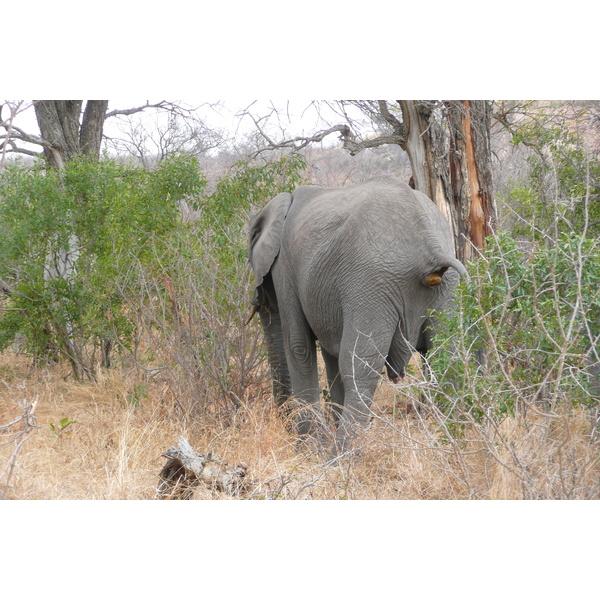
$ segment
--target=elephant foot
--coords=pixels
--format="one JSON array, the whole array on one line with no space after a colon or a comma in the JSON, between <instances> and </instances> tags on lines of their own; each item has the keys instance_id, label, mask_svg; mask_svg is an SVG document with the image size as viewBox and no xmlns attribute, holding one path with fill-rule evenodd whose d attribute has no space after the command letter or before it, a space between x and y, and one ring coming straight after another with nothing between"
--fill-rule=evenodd
<instances>
[{"instance_id":1,"label":"elephant foot","mask_svg":"<svg viewBox=\"0 0 600 600\"><path fill-rule=\"evenodd\" d=\"M401 382L405 375L404 369L397 369L393 367L390 363L387 363L386 368L388 377L393 384L397 384Z\"/></svg>"},{"instance_id":2,"label":"elephant foot","mask_svg":"<svg viewBox=\"0 0 600 600\"><path fill-rule=\"evenodd\" d=\"M309 456L318 456L319 460L323 462L329 462L334 455L332 448L335 448L335 444L330 433L322 430L321 432L310 435L303 435L298 437L295 444L296 452Z\"/></svg>"}]
</instances>

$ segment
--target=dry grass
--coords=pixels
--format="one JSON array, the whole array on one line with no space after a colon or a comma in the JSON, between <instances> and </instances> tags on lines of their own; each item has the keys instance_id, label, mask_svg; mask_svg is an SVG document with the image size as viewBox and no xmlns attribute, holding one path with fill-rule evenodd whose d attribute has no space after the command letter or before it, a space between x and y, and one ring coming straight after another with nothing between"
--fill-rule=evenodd
<instances>
[{"instance_id":1,"label":"dry grass","mask_svg":"<svg viewBox=\"0 0 600 600\"><path fill-rule=\"evenodd\" d=\"M284 499L459 499L599 498L600 473L597 444L590 440L590 421L581 409L560 416L531 413L527 417L507 418L496 428L491 425L474 425L460 442L444 439L443 422L433 410L419 412L411 408L415 387L399 390L382 383L374 406L372 424L359 441L360 453L354 459L328 463L306 449L300 450L273 409L266 388L253 391L254 402L245 405L223 423L222 418L205 411L193 417L180 413L168 380L144 385L142 397L136 391L140 385L131 371L104 371L96 383L73 383L66 368L34 369L28 359L6 352L0 355L0 424L6 424L23 412L23 402L36 402L36 427L20 449L6 498L17 499L155 499L158 474L165 462L160 453L176 444L180 435L186 436L194 448L234 464L245 463L257 488L257 497L273 496ZM8 443L0 447L0 473L10 456L15 445ZM200 499L226 498L222 494L200 487L194 497ZM60 430L60 421L65 418L75 422Z\"/></svg>"}]
</instances>

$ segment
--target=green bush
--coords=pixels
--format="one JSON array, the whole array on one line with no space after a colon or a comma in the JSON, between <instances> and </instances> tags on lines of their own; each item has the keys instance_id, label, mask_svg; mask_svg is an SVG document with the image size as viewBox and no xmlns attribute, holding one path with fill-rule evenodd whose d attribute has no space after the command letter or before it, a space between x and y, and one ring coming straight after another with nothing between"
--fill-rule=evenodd
<instances>
[{"instance_id":1,"label":"green bush","mask_svg":"<svg viewBox=\"0 0 600 600\"><path fill-rule=\"evenodd\" d=\"M218 182L214 192L200 202L201 218L185 222L170 236L164 252L151 264L138 263L130 272L130 283L125 289L125 304L137 315L146 350L135 358L148 370L155 368L166 369L177 390L177 408L188 416L209 406L219 406L219 413L224 419L231 409L238 409L254 390L253 384L264 375L256 368L265 359L257 320L245 326L251 311L252 274L247 261L247 224L251 212L282 190L290 191L298 185L304 162L299 158L286 158L263 166L252 166L240 163Z\"/></svg>"},{"instance_id":2,"label":"green bush","mask_svg":"<svg viewBox=\"0 0 600 600\"><path fill-rule=\"evenodd\" d=\"M0 185L0 278L12 287L11 295L0 299L0 348L6 348L19 333L24 337L24 349L38 360L65 357L77 378L92 377L105 352L116 349L126 352L147 370L168 368L185 391L181 393L192 402L210 402L216 393L234 403L243 394L252 368L262 359L257 337L242 326L250 313L250 273L247 263L246 225L251 211L282 191L291 191L299 184L304 162L300 156L289 156L261 166L240 163L216 184L214 192L206 195L206 183L194 158L181 154L163 161L152 171L104 160L94 163L83 160L71 161L62 172L46 171L41 165L31 170L11 166L1 174ZM183 199L201 214L199 218L181 221L178 203ZM64 266L59 273L49 268L56 264ZM140 340L144 338L144 352L138 352Z\"/></svg>"},{"instance_id":3,"label":"green bush","mask_svg":"<svg viewBox=\"0 0 600 600\"><path fill-rule=\"evenodd\" d=\"M223 253L222 258L226 261L244 261L246 256L247 242L244 232L252 206L261 207L273 197L282 192L292 192L302 181L302 171L306 166L304 158L297 153L263 165L252 165L246 162L237 162L231 173L219 179L215 191L203 202L202 228L205 233L213 237L217 247L222 248Z\"/></svg>"},{"instance_id":4,"label":"green bush","mask_svg":"<svg viewBox=\"0 0 600 600\"><path fill-rule=\"evenodd\" d=\"M513 216L512 232L517 235L528 235L532 222L536 227L538 240L544 232L557 231L564 233L574 230L587 229L590 235L600 235L600 164L597 153L590 153L583 133L566 116L547 114L541 109L534 119L524 121L513 130L511 140L513 144L524 144L532 151L527 159L528 173L524 180L512 188L501 201Z\"/></svg>"},{"instance_id":5,"label":"green bush","mask_svg":"<svg viewBox=\"0 0 600 600\"><path fill-rule=\"evenodd\" d=\"M87 375L92 377L99 347L111 341L127 348L135 327L132 317L123 306L123 286L136 284L126 277L134 260L150 266L169 235L179 224L178 200L198 195L206 184L194 158L182 154L163 161L152 171L121 165L109 160L94 162L83 159L71 160L62 171L46 170L42 164L30 170L11 165L0 175L0 277L12 287L11 295L0 306L0 348L5 348L19 332L27 339L25 349L38 359L47 358L49 353L58 353L67 357L77 378Z\"/></svg>"},{"instance_id":6,"label":"green bush","mask_svg":"<svg viewBox=\"0 0 600 600\"><path fill-rule=\"evenodd\" d=\"M564 233L545 243L517 243L508 231L489 239L481 258L468 265L470 278L462 282L456 293L456 311L440 318L441 325L430 360L438 400L449 417L458 423L490 417L501 417L532 405L553 410L560 403L597 403L590 393L590 383L586 367L586 356L597 348L600 331L600 242L577 233Z\"/></svg>"}]
</instances>

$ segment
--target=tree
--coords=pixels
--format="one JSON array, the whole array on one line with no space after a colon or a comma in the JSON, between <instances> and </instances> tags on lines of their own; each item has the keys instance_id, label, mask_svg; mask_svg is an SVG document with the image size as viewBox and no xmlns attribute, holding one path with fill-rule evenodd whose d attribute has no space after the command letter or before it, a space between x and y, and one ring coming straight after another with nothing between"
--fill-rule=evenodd
<instances>
[{"instance_id":1,"label":"tree","mask_svg":"<svg viewBox=\"0 0 600 600\"><path fill-rule=\"evenodd\" d=\"M36 117L40 130L44 154L49 165L55 168L62 169L67 161L79 155L83 155L95 159L99 159L104 122L108 105L108 100L89 100L86 104L81 122L82 100L42 100L34 103Z\"/></svg>"},{"instance_id":2,"label":"tree","mask_svg":"<svg viewBox=\"0 0 600 600\"><path fill-rule=\"evenodd\" d=\"M193 116L194 109L186 108L180 104L166 101L161 101L154 103L147 102L137 107L108 110L109 100L88 100L84 105L82 100L34 100L33 105L41 135L33 134L15 126L13 121L16 113L23 110L22 103L14 103L6 102L0 106L0 127L6 131L0 138L0 142L3 153L9 152L45 158L50 167L62 168L67 162L80 154L95 160L99 159L104 132L105 119L122 116L126 117L152 109L163 111L171 115L178 116L188 119ZM2 116L2 109L5 105L10 109L10 116L6 122ZM22 146L22 142L42 148L41 152Z\"/></svg>"},{"instance_id":3,"label":"tree","mask_svg":"<svg viewBox=\"0 0 600 600\"><path fill-rule=\"evenodd\" d=\"M353 155L366 149L388 144L398 144L407 152L412 170L411 185L431 198L445 215L453 227L456 252L459 259L465 261L472 259L483 246L486 238L491 232L496 217L492 189L490 136L491 116L491 103L487 101L433 101L399 100L394 102L380 101L341 101L329 106L345 120L308 136L297 136L274 142L266 131L263 120L254 118L254 123L266 143L262 149L288 148L300 150L312 143L320 142L332 134L339 134L344 147ZM350 116L349 108L357 109L370 120L375 129L362 136L357 121Z\"/></svg>"},{"instance_id":4,"label":"tree","mask_svg":"<svg viewBox=\"0 0 600 600\"><path fill-rule=\"evenodd\" d=\"M491 106L488 101L472 101L424 102L399 100L404 126L404 140L400 145L408 152L413 174L414 187L428 195L452 223L455 239L455 246L458 257L464 261L473 259L479 249L483 247L495 221L495 211L492 192L491 155L490 140Z\"/></svg>"},{"instance_id":5,"label":"tree","mask_svg":"<svg viewBox=\"0 0 600 600\"><path fill-rule=\"evenodd\" d=\"M133 347L136 330L135 318L125 304L124 296L140 286L130 273L140 265L152 269L168 252L170 239L180 222L178 205L181 200L197 197L207 184L194 157L180 155L167 158L151 171L129 164L119 164L112 160L90 161L84 157L72 158L60 169L47 169L42 162L27 170L11 163L0 174L0 286L5 296L0 305L0 351L12 342L16 334L25 335L24 349L39 361L62 356L68 360L75 379L94 378L98 358L103 367L110 367L110 349L116 345L125 350Z\"/></svg>"},{"instance_id":6,"label":"tree","mask_svg":"<svg viewBox=\"0 0 600 600\"><path fill-rule=\"evenodd\" d=\"M177 112L165 112L159 109L155 109L155 114L143 120L136 118L136 115L117 115L117 126L119 133L106 138L106 144L110 151L114 151L123 156L134 157L146 168L150 168L154 164L175 152L185 151L189 155L200 156L215 148L222 146L225 140L224 134L193 114L183 115Z\"/></svg>"},{"instance_id":7,"label":"tree","mask_svg":"<svg viewBox=\"0 0 600 600\"><path fill-rule=\"evenodd\" d=\"M32 102L41 135L30 134L14 125L14 118L21 107L21 103L4 103L11 109L8 122L3 121L0 105L0 127L4 128L5 134L1 137L3 165L7 151L39 157L43 156L51 172L58 173L55 189L49 196L49 202L55 202L58 214L61 202L71 196L67 166L82 157L92 163L97 163L100 155L105 119L119 115L131 115L152 108L168 111L174 114L189 114L190 110L165 100L154 104L149 103L133 108L108 111L109 100L88 100L84 106L82 100L38 100ZM57 290L67 289L72 290L76 284L76 266L83 252L90 251L82 246L79 223L86 210L90 195L89 190L84 190L73 206L62 215L66 222L59 226L70 231L66 238L57 233L45 242L45 263L43 269L44 284L53 297L53 313L68 314L66 299ZM53 345L54 340L59 339L58 347L48 347L48 353L64 352L72 363L75 376L79 378L81 369L89 375L90 370L83 367L82 348L75 335L76 321L69 316L59 325L56 319L42 323L38 337ZM112 343L110 337L103 337L102 342L102 366L109 366ZM0 279L0 288L5 295L13 295L13 285ZM42 147L42 152L37 152L18 144L22 142ZM44 195L37 193L36 200Z\"/></svg>"}]
</instances>

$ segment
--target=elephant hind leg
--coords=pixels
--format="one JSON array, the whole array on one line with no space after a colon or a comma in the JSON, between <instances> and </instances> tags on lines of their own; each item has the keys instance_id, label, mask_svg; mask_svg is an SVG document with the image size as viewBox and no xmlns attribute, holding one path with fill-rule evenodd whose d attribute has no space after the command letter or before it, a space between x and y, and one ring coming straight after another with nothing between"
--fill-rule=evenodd
<instances>
[{"instance_id":1,"label":"elephant hind leg","mask_svg":"<svg viewBox=\"0 0 600 600\"><path fill-rule=\"evenodd\" d=\"M371 415L370 406L385 363L387 352L390 346L392 335L391 327L378 335L357 333L357 327L345 332L342 340L339 361L340 373L344 391L344 406L338 426L337 439L338 451L343 451L349 447L355 430L359 430L367 425Z\"/></svg>"},{"instance_id":2,"label":"elephant hind leg","mask_svg":"<svg viewBox=\"0 0 600 600\"><path fill-rule=\"evenodd\" d=\"M327 375L330 398L330 403L331 413L336 427L341 416L344 404L344 388L339 369L338 358L328 353L325 349L321 348L322 355L324 360Z\"/></svg>"}]
</instances>

